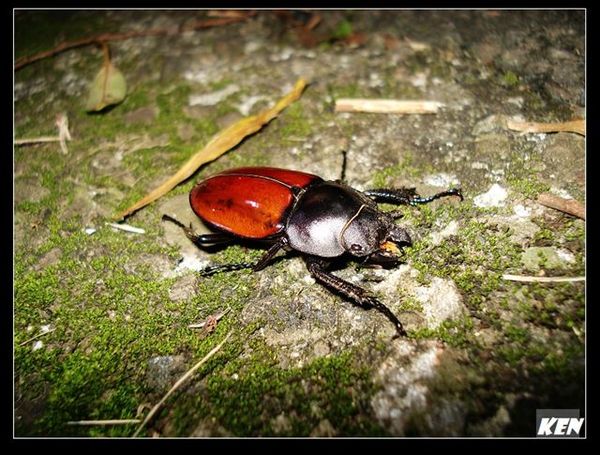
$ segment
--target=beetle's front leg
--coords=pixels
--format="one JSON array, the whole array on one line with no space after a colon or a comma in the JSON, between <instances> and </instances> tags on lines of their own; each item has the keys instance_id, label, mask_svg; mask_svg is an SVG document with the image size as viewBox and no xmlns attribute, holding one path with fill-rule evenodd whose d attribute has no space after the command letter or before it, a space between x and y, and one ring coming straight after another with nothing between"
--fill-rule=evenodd
<instances>
[{"instance_id":1,"label":"beetle's front leg","mask_svg":"<svg viewBox=\"0 0 600 455\"><path fill-rule=\"evenodd\" d=\"M352 302L366 309L374 308L386 316L394 325L396 329L396 334L394 338L401 336L406 336L407 334L402 324L390 309L389 309L377 299L371 295L365 290L334 275L326 270L329 264L327 261L311 256L306 256L304 259L309 271L315 280L332 290L336 291L341 294Z\"/></svg>"},{"instance_id":2,"label":"beetle's front leg","mask_svg":"<svg viewBox=\"0 0 600 455\"><path fill-rule=\"evenodd\" d=\"M377 202L381 202L402 205L414 205L425 204L437 199L448 196L459 196L461 201L464 199L461 190L455 188L432 195L428 197L422 197L416 193L415 188L410 188L388 189L383 188L381 189L373 189L364 191L364 194Z\"/></svg>"}]
</instances>

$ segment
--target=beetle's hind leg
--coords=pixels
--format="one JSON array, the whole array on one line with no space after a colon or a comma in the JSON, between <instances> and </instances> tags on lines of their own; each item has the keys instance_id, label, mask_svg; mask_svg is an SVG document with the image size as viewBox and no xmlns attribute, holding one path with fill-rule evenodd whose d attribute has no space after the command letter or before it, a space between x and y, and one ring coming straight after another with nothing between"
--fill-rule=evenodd
<instances>
[{"instance_id":1,"label":"beetle's hind leg","mask_svg":"<svg viewBox=\"0 0 600 455\"><path fill-rule=\"evenodd\" d=\"M224 233L220 233L198 234L194 232L191 226L186 226L176 219L168 215L164 214L162 219L173 223L180 227L188 238L195 244L200 247L210 245L227 243L232 241L232 237L229 235Z\"/></svg>"},{"instance_id":2,"label":"beetle's hind leg","mask_svg":"<svg viewBox=\"0 0 600 455\"><path fill-rule=\"evenodd\" d=\"M332 274L326 270L327 262L311 256L304 257L308 269L312 276L319 282L328 288L338 292L355 304L366 309L374 308L388 318L394 325L396 329L396 334L394 338L401 336L406 336L407 334L402 324L392 311L365 290Z\"/></svg>"},{"instance_id":3,"label":"beetle's hind leg","mask_svg":"<svg viewBox=\"0 0 600 455\"><path fill-rule=\"evenodd\" d=\"M462 202L463 198L464 200L461 190L457 188L453 188L433 195L428 197L422 197L416 193L415 188L410 188L388 189L383 188L381 189L373 189L364 191L364 194L377 202L382 202L401 205L412 205L412 206L429 203L437 199L448 196L458 196Z\"/></svg>"}]
</instances>

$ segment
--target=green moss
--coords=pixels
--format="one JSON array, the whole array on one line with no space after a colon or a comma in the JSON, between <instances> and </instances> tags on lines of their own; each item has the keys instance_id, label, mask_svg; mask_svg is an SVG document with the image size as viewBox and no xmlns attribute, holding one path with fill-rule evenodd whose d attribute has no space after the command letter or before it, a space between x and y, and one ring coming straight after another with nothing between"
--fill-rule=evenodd
<instances>
[{"instance_id":1,"label":"green moss","mask_svg":"<svg viewBox=\"0 0 600 455\"><path fill-rule=\"evenodd\" d=\"M523 343L527 342L530 338L529 332L526 328L513 325L508 325L503 333L508 340L513 341L519 343Z\"/></svg>"},{"instance_id":2,"label":"green moss","mask_svg":"<svg viewBox=\"0 0 600 455\"><path fill-rule=\"evenodd\" d=\"M194 356L203 355L214 346L214 339L199 338L187 325L228 306L238 312L252 289L252 280L241 279L223 295L224 282L218 278L201 283L198 293L186 301L171 302L167 294L175 279L158 279L153 257L175 258L173 249L160 247L155 240L102 228L92 236L86 235L69 222L52 216L50 237L37 254L59 247L61 253L57 262L38 271L29 269L30 256L22 252L15 256L15 369L20 397L26 403L40 403L44 410L42 417L32 421L26 418L16 426L17 435L131 435L129 428L97 429L67 426L67 421L98 418L133 418L138 405L146 400L148 391L143 387L147 361L154 356L190 353ZM44 345L39 351L31 351L32 342L22 346L18 344L36 335L39 326L49 323L56 329L40 338ZM232 328L236 313L219 324L218 333Z\"/></svg>"},{"instance_id":3,"label":"green moss","mask_svg":"<svg viewBox=\"0 0 600 455\"><path fill-rule=\"evenodd\" d=\"M218 81L212 82L211 82L209 86L211 91L216 91L221 90L232 84L234 82L229 78L225 78Z\"/></svg>"},{"instance_id":4,"label":"green moss","mask_svg":"<svg viewBox=\"0 0 600 455\"><path fill-rule=\"evenodd\" d=\"M533 244L537 246L548 246L553 244L556 238L555 233L553 230L547 227L543 227L535 233L533 239Z\"/></svg>"},{"instance_id":5,"label":"green moss","mask_svg":"<svg viewBox=\"0 0 600 455\"><path fill-rule=\"evenodd\" d=\"M147 106L151 101L151 92L143 86L138 86L133 89L130 88L126 97L121 105L123 112L130 112L143 107Z\"/></svg>"},{"instance_id":6,"label":"green moss","mask_svg":"<svg viewBox=\"0 0 600 455\"><path fill-rule=\"evenodd\" d=\"M578 342L572 342L564 343L561 350L557 351L556 345L549 343L541 343L537 340L531 338L526 330L514 328L508 328L509 332L514 335L509 340L497 348L497 354L502 360L513 367L528 368L533 375L543 374L547 374L556 381L560 375L572 376L577 373L573 370L573 363L583 359L584 355L583 344ZM516 330L519 334L515 339L514 334Z\"/></svg>"},{"instance_id":7,"label":"green moss","mask_svg":"<svg viewBox=\"0 0 600 455\"><path fill-rule=\"evenodd\" d=\"M346 85L340 85L332 86L328 87L329 94L334 100L338 98L358 98L363 97L369 95L370 91L367 89L362 87L355 83L351 83Z\"/></svg>"},{"instance_id":8,"label":"green moss","mask_svg":"<svg viewBox=\"0 0 600 455\"><path fill-rule=\"evenodd\" d=\"M423 305L419 300L411 296L407 296L402 299L401 310L403 312L417 312L419 313L423 311Z\"/></svg>"},{"instance_id":9,"label":"green moss","mask_svg":"<svg viewBox=\"0 0 600 455\"><path fill-rule=\"evenodd\" d=\"M230 360L220 373L208 377L201 388L201 392L176 410L174 417L180 427L176 432L185 434L194 429L189 419L190 413L215 419L218 424L236 436L308 436L323 418L330 421L339 435L383 435L383 430L364 416L370 405L367 399L374 391L367 369L355 363L351 353L316 359L303 368L280 369L276 364L276 353L265 347L252 343L252 351L257 352L250 361ZM274 425L275 419L281 415L286 416L287 423L282 429Z\"/></svg>"},{"instance_id":10,"label":"green moss","mask_svg":"<svg viewBox=\"0 0 600 455\"><path fill-rule=\"evenodd\" d=\"M429 168L424 168L417 166L414 158L412 152L407 152L404 156L402 162L396 165L386 167L373 173L372 176L372 186L375 188L385 188L395 185L396 180L400 178L415 178L428 172Z\"/></svg>"},{"instance_id":11,"label":"green moss","mask_svg":"<svg viewBox=\"0 0 600 455\"><path fill-rule=\"evenodd\" d=\"M519 80L520 80L519 76L517 75L513 72L509 70L505 72L502 76L501 81L502 84L508 87L513 87L519 84Z\"/></svg>"},{"instance_id":12,"label":"green moss","mask_svg":"<svg viewBox=\"0 0 600 455\"><path fill-rule=\"evenodd\" d=\"M333 32L332 37L336 39L345 39L349 37L353 32L352 25L349 21L344 19L337 24Z\"/></svg>"},{"instance_id":13,"label":"green moss","mask_svg":"<svg viewBox=\"0 0 600 455\"><path fill-rule=\"evenodd\" d=\"M565 221L565 228L563 233L565 240L570 241L585 240L585 223L581 220L569 219Z\"/></svg>"},{"instance_id":14,"label":"green moss","mask_svg":"<svg viewBox=\"0 0 600 455\"><path fill-rule=\"evenodd\" d=\"M522 177L515 177L511 175L507 177L507 182L514 190L530 199L536 199L539 194L545 192L549 191L550 187L547 183L541 182L532 176Z\"/></svg>"},{"instance_id":15,"label":"green moss","mask_svg":"<svg viewBox=\"0 0 600 455\"><path fill-rule=\"evenodd\" d=\"M471 310L478 311L489 294L499 288L501 283L500 277L507 269L518 266L520 257L520 247L510 241L510 231L475 220L472 213L473 208L462 204L449 209L443 206L436 210L435 220L449 219L450 212L453 218L468 221L462 222L458 233L447 238L439 245L433 248L427 245L426 240L417 240L407 252L410 262L420 273L422 279L428 276L436 276L452 279L466 298L465 302ZM427 214L429 207L418 211L416 221L420 227L429 228L433 218ZM451 211L447 214L442 214L447 210Z\"/></svg>"},{"instance_id":16,"label":"green moss","mask_svg":"<svg viewBox=\"0 0 600 455\"><path fill-rule=\"evenodd\" d=\"M477 341L472 336L473 326L472 318L465 317L457 320L448 320L443 322L436 329L422 328L410 332L410 337L416 339L430 339L434 338L442 341L453 347L464 348L468 347L473 348Z\"/></svg>"},{"instance_id":17,"label":"green moss","mask_svg":"<svg viewBox=\"0 0 600 455\"><path fill-rule=\"evenodd\" d=\"M311 132L311 124L301 103L294 103L285 110L280 116L279 128L278 129L279 133L283 139L291 137L298 138L306 138Z\"/></svg>"}]
</instances>

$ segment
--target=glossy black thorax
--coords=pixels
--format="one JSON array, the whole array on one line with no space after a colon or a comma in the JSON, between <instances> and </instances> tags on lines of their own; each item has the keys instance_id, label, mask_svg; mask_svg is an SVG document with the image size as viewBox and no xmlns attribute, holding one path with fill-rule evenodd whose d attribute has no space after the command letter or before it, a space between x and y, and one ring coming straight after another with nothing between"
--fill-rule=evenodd
<instances>
[{"instance_id":1,"label":"glossy black thorax","mask_svg":"<svg viewBox=\"0 0 600 455\"><path fill-rule=\"evenodd\" d=\"M335 257L349 251L352 246L346 240L358 229L361 234L368 234L372 231L382 231L379 235L384 235L381 219L386 218L384 225L389 221L377 208L376 203L360 192L344 184L333 181L315 183L301 193L297 201L287 219L285 231L288 239L288 244L291 248L304 253L322 257ZM375 239L369 243L377 243ZM378 245L372 245L373 249ZM370 253L366 250L364 254Z\"/></svg>"}]
</instances>

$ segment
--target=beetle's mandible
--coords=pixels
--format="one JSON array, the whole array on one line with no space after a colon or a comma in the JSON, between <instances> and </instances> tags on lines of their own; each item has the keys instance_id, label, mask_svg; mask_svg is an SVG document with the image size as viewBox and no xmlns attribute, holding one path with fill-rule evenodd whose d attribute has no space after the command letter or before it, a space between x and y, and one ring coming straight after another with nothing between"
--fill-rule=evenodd
<instances>
[{"instance_id":1,"label":"beetle's mandible","mask_svg":"<svg viewBox=\"0 0 600 455\"><path fill-rule=\"evenodd\" d=\"M268 167L244 167L221 172L200 182L192 190L189 197L192 209L201 220L217 232L199 235L167 215L163 217L181 226L189 238L200 247L239 240L267 242L269 248L257 263L226 264L207 268L201 273L206 276L219 272L252 268L255 272L265 268L279 250L295 250L302 256L310 273L318 282L365 309L374 308L385 315L395 326L397 336L406 334L401 322L391 310L361 287L346 281L327 270L333 260L344 255L360 258L371 264L393 266L399 261L400 248L411 245L411 239L407 231L395 223L395 219L400 217L397 212L387 213L378 209L377 202L414 205L424 204L445 196L463 197L460 189L452 189L427 197L420 197L413 188L357 190L343 183L343 172L340 180L326 181L318 176L304 172Z\"/></svg>"}]
</instances>

